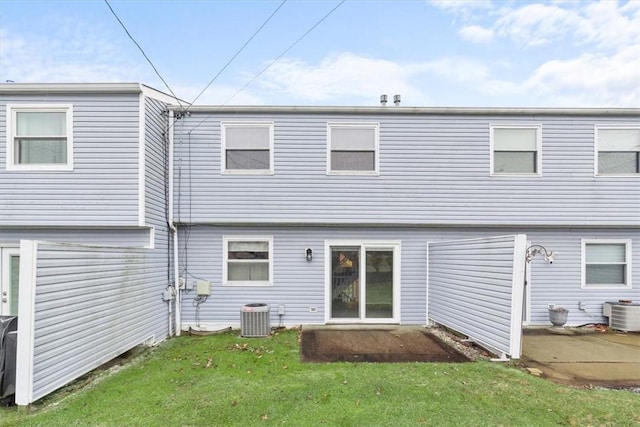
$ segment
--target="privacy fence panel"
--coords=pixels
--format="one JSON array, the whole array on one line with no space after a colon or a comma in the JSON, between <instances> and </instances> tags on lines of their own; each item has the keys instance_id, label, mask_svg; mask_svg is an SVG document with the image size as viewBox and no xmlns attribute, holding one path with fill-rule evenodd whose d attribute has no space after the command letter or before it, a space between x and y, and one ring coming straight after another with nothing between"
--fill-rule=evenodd
<instances>
[{"instance_id":1,"label":"privacy fence panel","mask_svg":"<svg viewBox=\"0 0 640 427\"><path fill-rule=\"evenodd\" d=\"M16 401L17 405L27 405L141 343L155 341L154 332L156 313L167 305L161 301L162 285L154 275L154 270L147 265L152 249L104 247L22 240L20 252L20 283Z\"/></svg>"},{"instance_id":2,"label":"privacy fence panel","mask_svg":"<svg viewBox=\"0 0 640 427\"><path fill-rule=\"evenodd\" d=\"M428 319L462 333L478 343L503 355L509 355L514 358L520 358L526 241L526 235L515 235L463 240L428 243Z\"/></svg>"}]
</instances>

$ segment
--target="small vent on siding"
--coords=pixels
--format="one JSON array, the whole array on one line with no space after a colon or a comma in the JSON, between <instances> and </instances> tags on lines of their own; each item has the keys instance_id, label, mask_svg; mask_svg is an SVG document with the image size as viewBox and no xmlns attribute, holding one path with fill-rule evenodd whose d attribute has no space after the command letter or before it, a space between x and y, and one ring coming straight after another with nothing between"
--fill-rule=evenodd
<instances>
[{"instance_id":1,"label":"small vent on siding","mask_svg":"<svg viewBox=\"0 0 640 427\"><path fill-rule=\"evenodd\" d=\"M269 336L271 330L270 321L270 308L267 304L261 303L251 303L243 306L241 310L241 336L246 337L264 337Z\"/></svg>"}]
</instances>

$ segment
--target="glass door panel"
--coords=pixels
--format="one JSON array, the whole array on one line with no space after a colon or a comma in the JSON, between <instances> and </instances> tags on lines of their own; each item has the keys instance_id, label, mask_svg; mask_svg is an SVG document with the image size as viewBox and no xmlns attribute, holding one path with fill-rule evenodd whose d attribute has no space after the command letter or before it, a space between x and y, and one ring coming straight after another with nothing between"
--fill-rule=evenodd
<instances>
[{"instance_id":1,"label":"glass door panel","mask_svg":"<svg viewBox=\"0 0 640 427\"><path fill-rule=\"evenodd\" d=\"M18 300L19 278L19 266L20 264L18 255L10 255L9 258L9 315L18 315Z\"/></svg>"},{"instance_id":2,"label":"glass door panel","mask_svg":"<svg viewBox=\"0 0 640 427\"><path fill-rule=\"evenodd\" d=\"M353 247L331 247L331 318L356 319L360 318L360 247L357 246Z\"/></svg>"},{"instance_id":3,"label":"glass door panel","mask_svg":"<svg viewBox=\"0 0 640 427\"><path fill-rule=\"evenodd\" d=\"M386 319L393 318L393 276L394 254L393 250L385 249L367 249L365 254L366 260L365 303L365 314L366 318Z\"/></svg>"},{"instance_id":4,"label":"glass door panel","mask_svg":"<svg viewBox=\"0 0 640 427\"><path fill-rule=\"evenodd\" d=\"M0 274L0 315L18 315L19 268L19 249L8 248L0 249Z\"/></svg>"}]
</instances>

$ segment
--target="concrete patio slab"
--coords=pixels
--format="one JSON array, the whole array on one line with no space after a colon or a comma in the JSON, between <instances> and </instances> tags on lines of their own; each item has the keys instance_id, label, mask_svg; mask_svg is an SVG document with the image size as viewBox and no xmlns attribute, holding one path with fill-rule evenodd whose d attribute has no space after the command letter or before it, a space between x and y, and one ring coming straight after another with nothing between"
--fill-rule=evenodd
<instances>
[{"instance_id":1,"label":"concrete patio slab","mask_svg":"<svg viewBox=\"0 0 640 427\"><path fill-rule=\"evenodd\" d=\"M542 376L564 384L579 385L590 385L614 388L633 388L640 387L640 334L636 333L599 332L582 328L533 328L524 330L521 364L528 368L536 368L542 371Z\"/></svg>"}]
</instances>

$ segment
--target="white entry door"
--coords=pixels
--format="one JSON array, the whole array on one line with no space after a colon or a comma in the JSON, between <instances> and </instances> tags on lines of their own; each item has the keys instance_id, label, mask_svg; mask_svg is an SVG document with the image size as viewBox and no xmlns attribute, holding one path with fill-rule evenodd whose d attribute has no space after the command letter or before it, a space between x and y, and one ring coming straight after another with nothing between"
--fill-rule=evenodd
<instances>
[{"instance_id":1,"label":"white entry door","mask_svg":"<svg viewBox=\"0 0 640 427\"><path fill-rule=\"evenodd\" d=\"M0 248L0 315L18 315L18 300L19 278L19 248Z\"/></svg>"}]
</instances>

